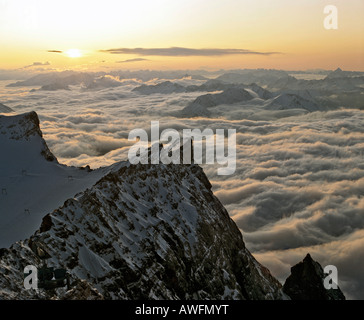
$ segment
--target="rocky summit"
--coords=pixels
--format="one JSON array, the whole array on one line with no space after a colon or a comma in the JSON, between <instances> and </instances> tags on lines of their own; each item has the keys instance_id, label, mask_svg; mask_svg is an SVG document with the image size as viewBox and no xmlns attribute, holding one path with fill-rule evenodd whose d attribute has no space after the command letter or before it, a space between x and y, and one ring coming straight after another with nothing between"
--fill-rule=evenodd
<instances>
[{"instance_id":1,"label":"rocky summit","mask_svg":"<svg viewBox=\"0 0 364 320\"><path fill-rule=\"evenodd\" d=\"M23 270L26 265L34 265L40 268L43 262L32 244L36 243L48 253L47 265L56 268L65 268L70 275L71 286L82 279L108 299L284 299L280 284L267 269L258 263L246 248L239 230L217 198L213 195L210 184L202 169L196 165L132 165L126 163L119 171L106 175L91 188L66 201L62 207L44 217L40 229L29 239L15 243L8 249L3 249L1 255L0 293L2 298L62 298L67 294L61 290L37 293L23 288Z\"/></svg>"},{"instance_id":2,"label":"rocky summit","mask_svg":"<svg viewBox=\"0 0 364 320\"><path fill-rule=\"evenodd\" d=\"M283 288L284 292L290 296L294 300L345 300L345 296L338 286L337 289L326 289L324 286L324 280L326 276L322 267L318 262L313 260L310 254L307 254L303 260L291 268L291 274L286 281Z\"/></svg>"}]
</instances>

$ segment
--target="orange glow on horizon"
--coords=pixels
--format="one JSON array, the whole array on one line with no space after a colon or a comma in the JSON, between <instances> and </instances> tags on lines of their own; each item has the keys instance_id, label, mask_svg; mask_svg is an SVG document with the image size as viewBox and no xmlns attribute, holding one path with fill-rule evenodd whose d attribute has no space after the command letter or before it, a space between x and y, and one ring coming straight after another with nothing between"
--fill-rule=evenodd
<instances>
[{"instance_id":1,"label":"orange glow on horizon","mask_svg":"<svg viewBox=\"0 0 364 320\"><path fill-rule=\"evenodd\" d=\"M209 69L260 68L270 68L291 70L320 68L325 69L364 70L364 20L362 16L364 5L363 0L349 0L344 2L337 0L329 2L338 8L338 30L325 30L323 23L325 16L323 10L327 2L322 0L307 0L303 3L289 0L268 1L264 0L257 2L252 1L186 0L167 1L163 0L123 2L109 0L99 1L74 1L66 0L58 4L43 0L19 0L15 1L3 0L0 4L0 36L2 49L0 53L0 69L17 69L31 65L35 62L49 62L49 66L42 66L43 69L157 69L193 69L205 67ZM263 55L262 54L205 56L169 56L126 54L111 54L100 50L119 48L163 48L178 47L191 48L244 49L259 52L281 52L281 54Z\"/></svg>"}]
</instances>

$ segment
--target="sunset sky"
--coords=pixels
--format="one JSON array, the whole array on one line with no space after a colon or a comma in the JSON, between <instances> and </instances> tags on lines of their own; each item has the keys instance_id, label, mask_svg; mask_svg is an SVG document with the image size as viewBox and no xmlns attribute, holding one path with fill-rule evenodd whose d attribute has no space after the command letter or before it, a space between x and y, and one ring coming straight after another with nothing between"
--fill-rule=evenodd
<instances>
[{"instance_id":1,"label":"sunset sky","mask_svg":"<svg viewBox=\"0 0 364 320\"><path fill-rule=\"evenodd\" d=\"M0 0L0 69L67 69L94 70L117 69L175 69L270 68L293 70L320 68L327 69L364 70L364 0L294 0L172 0L97 1L91 0L64 0L60 1L38 0ZM325 30L323 22L326 16L323 11L326 5L335 5L338 9L338 30Z\"/></svg>"}]
</instances>

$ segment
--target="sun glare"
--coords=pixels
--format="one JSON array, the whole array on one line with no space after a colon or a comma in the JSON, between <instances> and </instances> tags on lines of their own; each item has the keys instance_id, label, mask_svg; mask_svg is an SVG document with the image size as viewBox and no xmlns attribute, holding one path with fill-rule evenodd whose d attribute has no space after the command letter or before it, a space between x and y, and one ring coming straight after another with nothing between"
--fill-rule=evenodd
<instances>
[{"instance_id":1,"label":"sun glare","mask_svg":"<svg viewBox=\"0 0 364 320\"><path fill-rule=\"evenodd\" d=\"M82 54L80 50L78 49L70 49L66 51L67 56L71 58L77 58L82 56Z\"/></svg>"}]
</instances>

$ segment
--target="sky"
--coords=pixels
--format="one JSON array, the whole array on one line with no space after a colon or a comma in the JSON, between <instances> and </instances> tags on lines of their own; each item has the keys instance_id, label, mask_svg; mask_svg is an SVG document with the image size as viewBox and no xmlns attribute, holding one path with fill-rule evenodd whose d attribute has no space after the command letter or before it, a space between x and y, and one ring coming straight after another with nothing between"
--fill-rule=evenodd
<instances>
[{"instance_id":1,"label":"sky","mask_svg":"<svg viewBox=\"0 0 364 320\"><path fill-rule=\"evenodd\" d=\"M0 0L0 69L17 69L60 70L67 69L90 70L125 69L199 69L270 68L287 70L326 69L364 70L364 0L358 0L278 0L274 1L266 0L171 0L98 1L90 0L64 1L34 0ZM324 7L332 4L338 9L338 28L330 30L324 29Z\"/></svg>"},{"instance_id":2,"label":"sky","mask_svg":"<svg viewBox=\"0 0 364 320\"><path fill-rule=\"evenodd\" d=\"M61 163L77 166L89 164L94 168L124 159L129 145L126 138L131 129L149 126L150 120L164 119L164 125L169 128L236 128L238 135L238 156L237 173L233 178L225 180L216 176L216 167L204 168L217 195L242 231L249 250L281 280L286 278L292 265L300 261L309 251L322 265L333 264L339 267L342 286L349 297L363 297L364 272L363 263L364 224L363 211L364 166L363 162L364 110L336 110L306 114L288 110L282 120L275 112L262 111L256 104L237 111L231 107L219 110L226 118L181 119L172 115L202 94L197 92L168 95L142 96L131 90L141 84L156 84L155 80L109 78L110 87L100 85L95 88L73 87L69 90L51 91L18 87L4 87L8 82L0 83L0 101L18 113L36 110L40 116L41 128L48 145ZM100 1L0 0L0 80L3 70L23 70L24 74L57 70L108 71L119 69L146 70L268 68L291 70L324 69L364 70L364 0L168 0ZM338 30L324 29L324 7L333 4L338 8ZM171 80L184 85L201 85L204 81L189 78ZM280 216L280 210L289 214Z\"/></svg>"}]
</instances>

